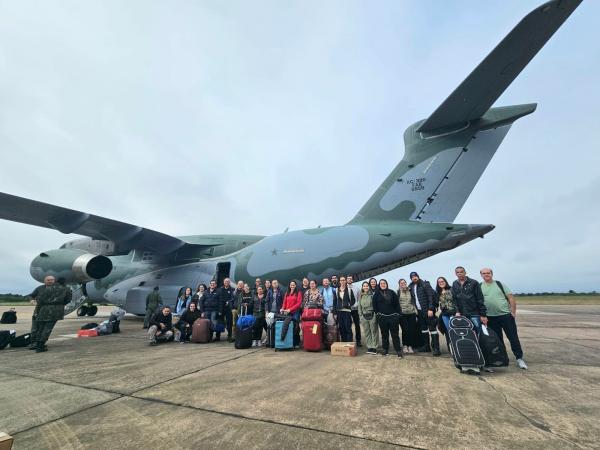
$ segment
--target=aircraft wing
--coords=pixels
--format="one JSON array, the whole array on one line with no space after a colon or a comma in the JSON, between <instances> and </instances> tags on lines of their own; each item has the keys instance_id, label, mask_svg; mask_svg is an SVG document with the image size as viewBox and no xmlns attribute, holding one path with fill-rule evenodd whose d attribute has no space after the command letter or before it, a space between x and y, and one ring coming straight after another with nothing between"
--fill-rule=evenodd
<instances>
[{"instance_id":1,"label":"aircraft wing","mask_svg":"<svg viewBox=\"0 0 600 450\"><path fill-rule=\"evenodd\" d=\"M541 5L526 16L516 26L430 116L416 131L421 132L430 132L435 130L459 126L480 118L492 105L583 0L554 0Z\"/></svg>"},{"instance_id":2,"label":"aircraft wing","mask_svg":"<svg viewBox=\"0 0 600 450\"><path fill-rule=\"evenodd\" d=\"M142 227L98 216L4 193L0 193L0 219L13 221L57 230L66 234L74 233L95 239L112 241L116 243L120 251L126 252L134 248L151 250L159 254L168 254L187 244L181 239Z\"/></svg>"}]
</instances>

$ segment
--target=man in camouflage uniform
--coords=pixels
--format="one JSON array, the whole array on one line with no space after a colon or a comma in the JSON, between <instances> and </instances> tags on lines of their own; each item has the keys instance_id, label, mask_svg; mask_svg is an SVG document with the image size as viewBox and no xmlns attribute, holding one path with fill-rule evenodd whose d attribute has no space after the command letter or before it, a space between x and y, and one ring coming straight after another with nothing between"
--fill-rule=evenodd
<instances>
[{"instance_id":1,"label":"man in camouflage uniform","mask_svg":"<svg viewBox=\"0 0 600 450\"><path fill-rule=\"evenodd\" d=\"M146 300L146 310L143 328L148 329L150 322L152 316L159 308L162 304L162 299L159 293L159 287L155 286L152 292L147 295Z\"/></svg>"},{"instance_id":2,"label":"man in camouflage uniform","mask_svg":"<svg viewBox=\"0 0 600 450\"><path fill-rule=\"evenodd\" d=\"M30 295L32 302L36 306L32 317L31 340L30 349L35 349L37 353L47 351L46 343L57 321L64 319L64 305L71 300L71 289L63 283L55 284L55 278L52 276L46 276L44 280L44 285L37 287Z\"/></svg>"}]
</instances>

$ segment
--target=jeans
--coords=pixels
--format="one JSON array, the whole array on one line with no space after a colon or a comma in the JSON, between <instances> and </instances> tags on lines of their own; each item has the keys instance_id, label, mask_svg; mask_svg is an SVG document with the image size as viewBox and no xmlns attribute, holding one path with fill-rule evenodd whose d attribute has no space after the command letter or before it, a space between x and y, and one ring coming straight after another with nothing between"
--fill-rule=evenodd
<instances>
[{"instance_id":1,"label":"jeans","mask_svg":"<svg viewBox=\"0 0 600 450\"><path fill-rule=\"evenodd\" d=\"M503 341L503 329L510 343L511 349L516 359L521 359L523 356L523 351L519 340L515 318L510 313L505 315L488 317L488 327L494 331L497 334L500 341Z\"/></svg>"},{"instance_id":2,"label":"jeans","mask_svg":"<svg viewBox=\"0 0 600 450\"><path fill-rule=\"evenodd\" d=\"M207 312L206 315L211 321L213 329L216 329L217 323L218 325L219 312L217 311L213 311L211 312ZM217 338L221 339L220 338L220 331L216 333Z\"/></svg>"},{"instance_id":3,"label":"jeans","mask_svg":"<svg viewBox=\"0 0 600 450\"><path fill-rule=\"evenodd\" d=\"M224 311L225 320L227 333L228 333L228 337L232 338L233 336L233 317L232 310L227 306L225 306Z\"/></svg>"},{"instance_id":4,"label":"jeans","mask_svg":"<svg viewBox=\"0 0 600 450\"><path fill-rule=\"evenodd\" d=\"M391 335L394 348L397 352L401 352L402 348L399 336L399 314L385 315L379 314L377 317L379 325L381 331L382 341L382 346L383 350L387 353L389 349L389 336Z\"/></svg>"},{"instance_id":5,"label":"jeans","mask_svg":"<svg viewBox=\"0 0 600 450\"><path fill-rule=\"evenodd\" d=\"M474 326L476 332L479 333L481 330L481 323L480 316L476 315L472 315L474 316L466 316L470 319Z\"/></svg>"},{"instance_id":6,"label":"jeans","mask_svg":"<svg viewBox=\"0 0 600 450\"><path fill-rule=\"evenodd\" d=\"M350 311L340 311L337 313L338 325L342 342L353 342L352 325L352 315Z\"/></svg>"},{"instance_id":7,"label":"jeans","mask_svg":"<svg viewBox=\"0 0 600 450\"><path fill-rule=\"evenodd\" d=\"M451 317L453 317L454 316L447 315L443 315L441 316L446 329L447 330L451 329L450 328L449 323Z\"/></svg>"}]
</instances>

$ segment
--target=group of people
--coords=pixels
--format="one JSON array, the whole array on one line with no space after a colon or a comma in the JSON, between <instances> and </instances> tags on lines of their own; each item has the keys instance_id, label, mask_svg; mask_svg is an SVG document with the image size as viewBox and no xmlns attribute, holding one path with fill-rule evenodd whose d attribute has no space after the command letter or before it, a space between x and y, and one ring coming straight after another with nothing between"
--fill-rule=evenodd
<instances>
[{"instance_id":1,"label":"group of people","mask_svg":"<svg viewBox=\"0 0 600 450\"><path fill-rule=\"evenodd\" d=\"M392 288L385 279L371 279L355 287L352 275L324 278L320 284L305 277L301 282L293 280L284 290L277 281L256 279L253 287L241 280L234 287L228 277L219 288L215 279L207 286L201 283L194 294L190 287L183 289L172 312L170 307L164 306L157 287L146 299L146 316L143 328L149 328L148 332L151 343L156 343L157 337L172 338L183 343L189 340L194 322L200 317L211 320L215 340L220 341L222 332L227 331L227 341L234 342L238 315L253 315L255 319L253 331L253 346L264 346L263 331L267 331L267 318L271 313L292 317L294 324L294 347L300 346L299 321L304 308L321 308L323 323L338 326L340 341L355 342L359 348L365 343L367 354L376 355L381 344L380 355L388 356L390 349L390 339L398 357L417 352L430 353L434 356L441 356L439 332L447 333L451 316L468 316L477 332L484 325L493 330L502 341L505 333L520 369L527 369L518 335L516 321L516 301L507 285L495 280L491 268L481 268L482 283L468 277L463 266L455 268L456 279L451 284L443 277L438 277L434 288L416 272L410 272L409 281L400 278L396 289ZM180 319L173 324L173 314Z\"/></svg>"}]
</instances>

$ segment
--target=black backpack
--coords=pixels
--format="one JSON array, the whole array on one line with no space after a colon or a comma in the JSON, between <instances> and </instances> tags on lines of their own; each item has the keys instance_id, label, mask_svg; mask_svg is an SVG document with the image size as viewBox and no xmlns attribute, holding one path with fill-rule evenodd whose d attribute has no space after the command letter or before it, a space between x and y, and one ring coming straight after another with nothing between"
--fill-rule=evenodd
<instances>
[{"instance_id":1,"label":"black backpack","mask_svg":"<svg viewBox=\"0 0 600 450\"><path fill-rule=\"evenodd\" d=\"M15 334L14 331L2 330L0 330L0 350L1 350L7 347L11 342L14 338Z\"/></svg>"},{"instance_id":2,"label":"black backpack","mask_svg":"<svg viewBox=\"0 0 600 450\"><path fill-rule=\"evenodd\" d=\"M99 324L97 323L88 323L83 325L79 328L82 330L86 330L93 329L99 326Z\"/></svg>"},{"instance_id":3,"label":"black backpack","mask_svg":"<svg viewBox=\"0 0 600 450\"><path fill-rule=\"evenodd\" d=\"M28 347L31 343L31 335L28 333L23 335L15 337L10 343L10 347L13 348Z\"/></svg>"},{"instance_id":4,"label":"black backpack","mask_svg":"<svg viewBox=\"0 0 600 450\"><path fill-rule=\"evenodd\" d=\"M17 315L15 310L10 310L2 313L2 315L0 319L0 323L5 324L13 324L17 322Z\"/></svg>"},{"instance_id":5,"label":"black backpack","mask_svg":"<svg viewBox=\"0 0 600 450\"><path fill-rule=\"evenodd\" d=\"M489 327L485 327L487 334L484 331L483 325L479 335L479 342L487 367L505 367L509 365L509 361L506 349L503 342L501 342L498 335Z\"/></svg>"}]
</instances>

